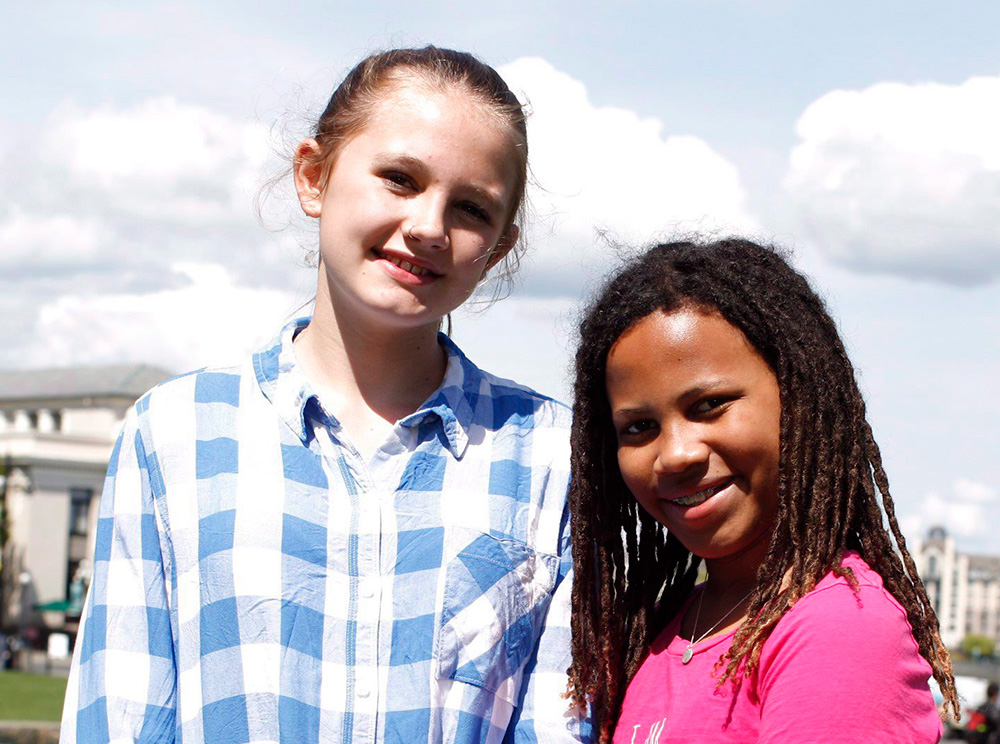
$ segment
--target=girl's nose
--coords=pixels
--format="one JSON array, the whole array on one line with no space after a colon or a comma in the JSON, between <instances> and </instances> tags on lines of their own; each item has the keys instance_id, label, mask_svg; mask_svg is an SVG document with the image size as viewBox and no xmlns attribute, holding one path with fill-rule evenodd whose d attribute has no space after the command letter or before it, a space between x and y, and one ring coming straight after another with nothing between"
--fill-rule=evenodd
<instances>
[{"instance_id":1,"label":"girl's nose","mask_svg":"<svg viewBox=\"0 0 1000 744\"><path fill-rule=\"evenodd\" d=\"M680 474L692 467L705 463L708 458L710 448L698 434L697 427L681 426L676 426L669 429L664 428L661 432L658 442L658 449L653 467L656 474L663 475Z\"/></svg>"},{"instance_id":2,"label":"girl's nose","mask_svg":"<svg viewBox=\"0 0 1000 744\"><path fill-rule=\"evenodd\" d=\"M414 208L411 212L409 224L404 226L403 231L409 240L419 244L426 249L444 250L450 247L450 240L445 219L445 207L440 200L429 196L427 198L414 200Z\"/></svg>"}]
</instances>

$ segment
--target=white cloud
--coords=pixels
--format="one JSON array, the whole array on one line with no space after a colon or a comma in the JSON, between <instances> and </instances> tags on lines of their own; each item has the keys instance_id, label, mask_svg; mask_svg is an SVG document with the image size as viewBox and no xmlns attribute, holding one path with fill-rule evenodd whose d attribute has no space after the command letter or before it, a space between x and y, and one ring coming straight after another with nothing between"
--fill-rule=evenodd
<instances>
[{"instance_id":1,"label":"white cloud","mask_svg":"<svg viewBox=\"0 0 1000 744\"><path fill-rule=\"evenodd\" d=\"M120 363L126 361L152 362L179 372L199 366L240 362L245 355L270 337L298 305L291 293L272 289L238 286L224 267L215 264L179 263L171 269L188 281L183 287L141 294L129 293L99 295L75 294L62 296L44 305L40 310L35 330L21 360L25 366L51 366L55 360L64 365L79 363Z\"/></svg>"},{"instance_id":2,"label":"white cloud","mask_svg":"<svg viewBox=\"0 0 1000 744\"><path fill-rule=\"evenodd\" d=\"M998 501L998 493L996 489L992 488L985 484L969 480L965 478L961 478L956 481L954 489L957 497L961 502L980 504L996 504Z\"/></svg>"},{"instance_id":3,"label":"white cloud","mask_svg":"<svg viewBox=\"0 0 1000 744\"><path fill-rule=\"evenodd\" d=\"M280 288L301 284L296 235L270 236L257 225L250 201L263 172L273 168L267 131L259 123L238 121L210 109L159 96L127 107L82 108L68 103L58 108L36 140L16 149L28 167L2 169L5 189L12 195L6 215L0 215L0 242L8 267L16 267L23 282L11 288L25 297L19 327L35 330L20 335L23 353L9 350L17 365L155 359L179 369L245 349L249 329L269 328L295 303ZM673 230L753 229L737 169L700 138L672 135L662 123L627 110L591 103L584 85L540 59L522 59L504 68L503 75L530 100L532 169L540 186L530 194L537 216L528 268L535 269L530 291L576 297L605 257L594 228L638 246ZM219 340L205 328L205 318L218 319L219 327L241 329ZM227 275L211 277L194 264L226 266ZM23 183L11 180L14 171L28 173ZM563 372L545 386L564 386ZM280 205L294 213L298 206L287 200Z\"/></svg>"},{"instance_id":4,"label":"white cloud","mask_svg":"<svg viewBox=\"0 0 1000 744\"><path fill-rule=\"evenodd\" d=\"M659 119L639 117L634 111L591 103L585 85L539 58L523 58L501 68L501 75L530 107L529 142L531 167L538 185L528 193L539 223L532 232L532 262L547 280L564 286L566 269L575 277L565 289L578 291L583 281L579 276L579 266L600 256L601 241L595 239L595 230L607 230L613 237L637 246L677 231L753 231L756 225L746 209L746 198L736 167L697 137L668 134Z\"/></svg>"},{"instance_id":5,"label":"white cloud","mask_svg":"<svg viewBox=\"0 0 1000 744\"><path fill-rule=\"evenodd\" d=\"M888 273L966 285L990 282L1000 276L1000 81L1000 76L973 78L960 85L881 83L860 91L832 91L809 105L796 125L800 143L792 151L785 185L799 216L804 234L838 264L857 271Z\"/></svg>"},{"instance_id":6,"label":"white cloud","mask_svg":"<svg viewBox=\"0 0 1000 744\"><path fill-rule=\"evenodd\" d=\"M997 522L995 508L1000 500L996 489L982 483L960 478L953 483L951 496L945 497L933 492L928 493L913 512L904 521L905 531L912 537L923 536L932 526L943 526L951 533L967 541L990 537Z\"/></svg>"},{"instance_id":7,"label":"white cloud","mask_svg":"<svg viewBox=\"0 0 1000 744\"><path fill-rule=\"evenodd\" d=\"M86 110L68 104L57 110L47 133L42 137L39 155L50 189L75 191L85 190L101 207L136 218L164 222L171 221L200 225L246 219L256 180L269 155L268 133L262 125L235 121L202 107L181 104L169 97L151 98L125 110L106 108Z\"/></svg>"},{"instance_id":8,"label":"white cloud","mask_svg":"<svg viewBox=\"0 0 1000 744\"><path fill-rule=\"evenodd\" d=\"M6 148L0 182L7 206L0 214L0 258L9 290L19 294L17 317L8 319L8 342L28 345L30 353L11 348L2 356L23 367L29 360L104 361L142 349L182 367L197 355L183 353L171 329L157 329L168 340L153 349L143 328L162 322L179 329L189 307L205 307L207 300L189 303L173 265L185 262L224 265L232 276L230 288L249 285L278 290L305 284L300 233L268 234L257 223L251 202L262 176L276 169L266 127L167 97L156 97L129 106L86 108L67 102L58 108L42 131ZM737 169L698 138L666 135L662 123L622 109L593 105L583 84L538 59L523 59L504 68L504 75L530 99L532 167L542 188L531 190L537 216L528 264L528 292L576 297L605 260L593 229L604 228L621 241L640 245L673 228L752 227ZM299 210L282 190L271 203L291 216ZM151 320L153 313L163 313L169 320Z\"/></svg>"},{"instance_id":9,"label":"white cloud","mask_svg":"<svg viewBox=\"0 0 1000 744\"><path fill-rule=\"evenodd\" d=\"M280 287L295 281L299 252L295 233L271 234L260 227L252 204L262 180L277 167L267 129L259 123L239 121L203 107L184 104L161 96L128 107L84 109L69 103L60 106L37 135L20 134L0 155L0 190L5 208L0 209L0 263L6 280L19 282L10 288L23 296L22 326L29 324L39 309L38 299L80 292L144 292L176 286L178 279L169 266L184 261L226 264L238 282ZM279 189L273 202L291 210L285 189Z\"/></svg>"},{"instance_id":10,"label":"white cloud","mask_svg":"<svg viewBox=\"0 0 1000 744\"><path fill-rule=\"evenodd\" d=\"M99 257L102 249L109 237L107 228L95 217L80 217L62 214L47 215L27 214L14 207L0 225L0 265L7 270L21 269L56 264L80 265L90 263Z\"/></svg>"}]
</instances>

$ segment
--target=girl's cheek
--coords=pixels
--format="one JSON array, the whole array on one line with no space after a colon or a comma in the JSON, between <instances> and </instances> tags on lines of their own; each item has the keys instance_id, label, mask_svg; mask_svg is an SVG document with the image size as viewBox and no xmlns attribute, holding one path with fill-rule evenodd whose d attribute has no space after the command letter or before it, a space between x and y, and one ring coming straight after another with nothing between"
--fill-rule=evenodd
<instances>
[{"instance_id":1,"label":"girl's cheek","mask_svg":"<svg viewBox=\"0 0 1000 744\"><path fill-rule=\"evenodd\" d=\"M645 463L642 458L637 456L635 451L628 449L620 449L618 459L620 472L626 485L633 494L652 476L652 463Z\"/></svg>"}]
</instances>

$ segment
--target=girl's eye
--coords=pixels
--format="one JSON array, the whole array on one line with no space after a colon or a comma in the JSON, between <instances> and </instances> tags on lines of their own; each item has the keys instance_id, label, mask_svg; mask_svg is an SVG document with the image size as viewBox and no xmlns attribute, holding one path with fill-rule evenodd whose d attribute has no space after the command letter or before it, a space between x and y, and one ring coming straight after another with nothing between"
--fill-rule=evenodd
<instances>
[{"instance_id":1,"label":"girl's eye","mask_svg":"<svg viewBox=\"0 0 1000 744\"><path fill-rule=\"evenodd\" d=\"M492 221L489 212L475 203L466 201L458 203L458 208L476 220L486 225L490 225Z\"/></svg>"},{"instance_id":2,"label":"girl's eye","mask_svg":"<svg viewBox=\"0 0 1000 744\"><path fill-rule=\"evenodd\" d=\"M642 420L631 421L619 428L619 438L635 438L640 437L654 429L656 425L654 421L647 419Z\"/></svg>"},{"instance_id":3,"label":"girl's eye","mask_svg":"<svg viewBox=\"0 0 1000 744\"><path fill-rule=\"evenodd\" d=\"M382 178L397 187L408 189L412 189L416 187L415 183L411 177L404 173L396 171L388 171L381 174Z\"/></svg>"},{"instance_id":4,"label":"girl's eye","mask_svg":"<svg viewBox=\"0 0 1000 744\"><path fill-rule=\"evenodd\" d=\"M731 398L722 396L715 396L702 399L694 405L693 410L696 415L709 415L721 411L724 406L731 401Z\"/></svg>"}]
</instances>

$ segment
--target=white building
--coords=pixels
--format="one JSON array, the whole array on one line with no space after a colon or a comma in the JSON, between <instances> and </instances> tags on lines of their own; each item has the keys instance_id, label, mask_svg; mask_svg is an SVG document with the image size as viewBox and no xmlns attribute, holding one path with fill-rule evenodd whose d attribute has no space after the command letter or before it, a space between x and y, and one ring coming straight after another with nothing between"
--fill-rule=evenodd
<instances>
[{"instance_id":1,"label":"white building","mask_svg":"<svg viewBox=\"0 0 1000 744\"><path fill-rule=\"evenodd\" d=\"M23 626L74 630L82 588L89 580L100 492L109 458L126 411L141 394L170 375L164 370L142 365L34 370L0 371L0 491L9 538L3 552L0 591L0 629L14 630Z\"/></svg>"},{"instance_id":2,"label":"white building","mask_svg":"<svg viewBox=\"0 0 1000 744\"><path fill-rule=\"evenodd\" d=\"M927 537L913 546L912 554L931 601L938 615L944 643L951 648L958 647L967 635L981 635L990 637L1000 645L1000 557L965 554L956 550L954 540L941 526L930 529Z\"/></svg>"}]
</instances>

